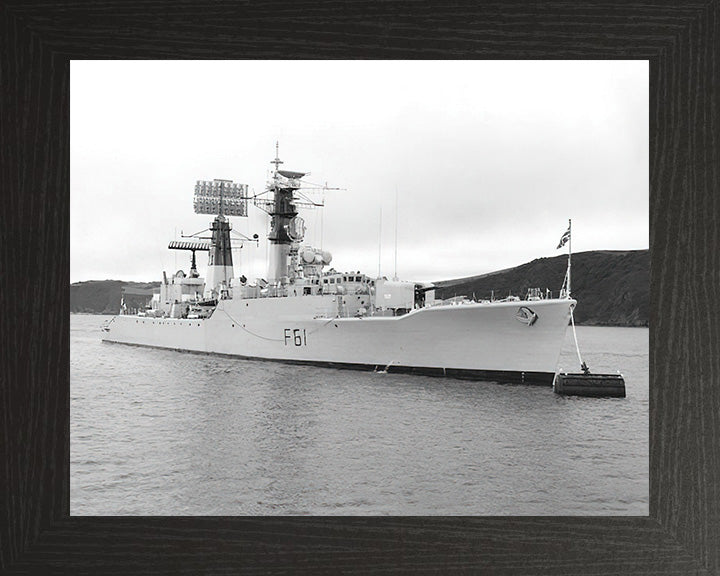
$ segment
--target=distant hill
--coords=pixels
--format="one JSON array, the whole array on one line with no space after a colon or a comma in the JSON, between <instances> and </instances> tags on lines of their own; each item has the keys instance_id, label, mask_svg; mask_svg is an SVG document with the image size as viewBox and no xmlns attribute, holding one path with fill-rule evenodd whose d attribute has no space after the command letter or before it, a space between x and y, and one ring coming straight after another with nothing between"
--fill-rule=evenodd
<instances>
[{"instance_id":1,"label":"distant hill","mask_svg":"<svg viewBox=\"0 0 720 576\"><path fill-rule=\"evenodd\" d=\"M591 251L572 254L572 296L579 301L574 314L576 324L619 326L649 326L649 250L627 251ZM497 300L510 294L524 297L529 288L551 289L556 295L562 285L567 265L567 255L537 259L517 267L474 277L437 282L436 297L443 299L461 295L476 299L490 298L492 292Z\"/></svg>"},{"instance_id":2,"label":"distant hill","mask_svg":"<svg viewBox=\"0 0 720 576\"><path fill-rule=\"evenodd\" d=\"M89 281L70 284L70 305L71 313L119 314L122 289L125 288L127 293L126 302L128 306L136 307L152 297L152 289L159 289L160 282L141 283L137 282L128 282L117 280L104 280L100 281Z\"/></svg>"},{"instance_id":3,"label":"distant hill","mask_svg":"<svg viewBox=\"0 0 720 576\"><path fill-rule=\"evenodd\" d=\"M631 251L594 251L572 254L572 295L579 301L574 316L577 324L619 326L649 326L649 250L635 250ZM524 298L529 288L551 289L556 296L563 282L568 256L558 256L551 258L541 258L513 268L473 277L436 282L436 298L444 299L462 295L475 299L490 298L492 293L497 300L511 294ZM112 280L78 282L71 285L71 313L117 314L120 308L121 292L125 287L125 300L129 308L142 307L151 296L153 289L159 289L160 282L141 283Z\"/></svg>"}]
</instances>

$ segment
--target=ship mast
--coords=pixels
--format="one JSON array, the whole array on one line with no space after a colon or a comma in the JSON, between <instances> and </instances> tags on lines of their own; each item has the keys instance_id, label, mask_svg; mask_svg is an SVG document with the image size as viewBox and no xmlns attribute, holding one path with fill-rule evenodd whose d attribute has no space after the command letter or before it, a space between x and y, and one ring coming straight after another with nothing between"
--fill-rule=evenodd
<instances>
[{"instance_id":1,"label":"ship mast","mask_svg":"<svg viewBox=\"0 0 720 576\"><path fill-rule=\"evenodd\" d=\"M272 162L271 160L271 164L275 164L275 169L274 178L277 178L277 174L280 163L281 165L284 162L279 159L279 141L276 141L276 157Z\"/></svg>"},{"instance_id":2,"label":"ship mast","mask_svg":"<svg viewBox=\"0 0 720 576\"><path fill-rule=\"evenodd\" d=\"M314 185L307 186L302 180L308 173L279 169L283 162L279 157L279 143L276 141L276 158L269 163L274 164L274 171L266 186L265 193L269 196L263 199L258 195L253 196L253 203L271 217L270 228L268 235L268 268L266 280L272 283L286 284L296 278L298 273L298 249L305 236L305 222L298 214L298 206L312 208L324 206L324 202L317 202L304 195L300 190L308 189L337 190L341 189Z\"/></svg>"},{"instance_id":3,"label":"ship mast","mask_svg":"<svg viewBox=\"0 0 720 576\"><path fill-rule=\"evenodd\" d=\"M304 236L304 222L297 216L298 212L295 202L294 194L301 186L300 179L306 174L278 169L283 162L279 157L279 143L276 141L276 158L270 162L275 168L272 178L268 185L268 192L272 193L273 199L269 206L269 214L271 218L270 231L268 235L269 245L267 280L272 283L286 281L291 274L289 268L289 258L293 244L301 241Z\"/></svg>"},{"instance_id":4,"label":"ship mast","mask_svg":"<svg viewBox=\"0 0 720 576\"><path fill-rule=\"evenodd\" d=\"M398 189L396 185L395 206L395 235L394 258L394 275L393 280L396 281L398 280L397 271L397 260L398 238Z\"/></svg>"},{"instance_id":5,"label":"ship mast","mask_svg":"<svg viewBox=\"0 0 720 576\"><path fill-rule=\"evenodd\" d=\"M571 219L569 219L568 234L569 232L568 239L568 247L569 245L568 254L567 282L567 297L570 298L571 296L571 258L572 250L571 246L572 241L571 226Z\"/></svg>"},{"instance_id":6,"label":"ship mast","mask_svg":"<svg viewBox=\"0 0 720 576\"><path fill-rule=\"evenodd\" d=\"M194 207L196 214L217 214L210 226L211 236L208 248L209 254L205 298L228 297L230 285L234 275L230 234L231 227L228 216L247 217L247 185L235 183L231 180L217 179L211 181L198 181L195 188Z\"/></svg>"}]
</instances>

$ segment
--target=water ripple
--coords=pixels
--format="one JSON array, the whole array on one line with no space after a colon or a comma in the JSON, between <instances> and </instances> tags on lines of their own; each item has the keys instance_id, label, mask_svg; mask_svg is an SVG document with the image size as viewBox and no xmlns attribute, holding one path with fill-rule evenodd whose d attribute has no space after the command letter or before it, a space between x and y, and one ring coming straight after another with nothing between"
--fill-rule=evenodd
<instances>
[{"instance_id":1,"label":"water ripple","mask_svg":"<svg viewBox=\"0 0 720 576\"><path fill-rule=\"evenodd\" d=\"M623 372L629 396L625 399L594 399L557 396L548 388L285 365L101 343L98 328L106 318L94 316L71 317L71 514L76 515L585 515L617 514L642 515L648 514L648 329L577 327L584 360L597 372ZM567 339L559 364L576 370L575 345Z\"/></svg>"}]
</instances>

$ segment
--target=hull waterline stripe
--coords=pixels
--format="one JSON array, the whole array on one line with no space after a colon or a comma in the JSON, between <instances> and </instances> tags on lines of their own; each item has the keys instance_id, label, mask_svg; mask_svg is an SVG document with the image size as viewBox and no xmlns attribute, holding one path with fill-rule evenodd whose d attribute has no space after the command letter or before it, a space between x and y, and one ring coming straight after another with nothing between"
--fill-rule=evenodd
<instances>
[{"instance_id":1,"label":"hull waterline stripe","mask_svg":"<svg viewBox=\"0 0 720 576\"><path fill-rule=\"evenodd\" d=\"M539 385L551 387L556 374L549 372L533 372L486 370L433 367L407 366L391 364L386 367L382 364L372 364L274 358L270 358L188 350L140 344L117 342L110 340L103 340L104 343L172 351L193 354L206 355L246 360L274 362L292 365L301 365L340 369L422 375L507 384L522 384Z\"/></svg>"}]
</instances>

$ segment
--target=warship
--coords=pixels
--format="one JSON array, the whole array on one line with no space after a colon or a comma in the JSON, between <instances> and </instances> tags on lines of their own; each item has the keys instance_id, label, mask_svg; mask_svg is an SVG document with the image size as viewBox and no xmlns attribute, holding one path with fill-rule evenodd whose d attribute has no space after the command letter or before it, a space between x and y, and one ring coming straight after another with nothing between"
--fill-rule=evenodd
<instances>
[{"instance_id":1,"label":"warship","mask_svg":"<svg viewBox=\"0 0 720 576\"><path fill-rule=\"evenodd\" d=\"M189 273L180 270L170 277L164 271L160 289L145 309L130 315L125 307L102 327L102 340L109 342L263 360L391 372L417 373L479 380L552 385L565 335L576 302L570 295L570 261L560 292L532 288L523 299L514 296L476 301L468 298L436 299L434 284L371 276L358 271L341 272L329 267L333 256L327 251L304 243L306 226L298 210L305 206L323 206L304 193L306 173L281 169L277 145L273 168L263 193L250 195L248 185L227 180L197 181L193 205L196 213L215 215L208 230L170 242L168 249L192 252ZM267 213L269 219L267 276L250 281L244 274L234 274L230 217L247 217L249 203ZM205 279L197 271L196 252L209 252ZM258 242L257 234L240 240Z\"/></svg>"}]
</instances>

